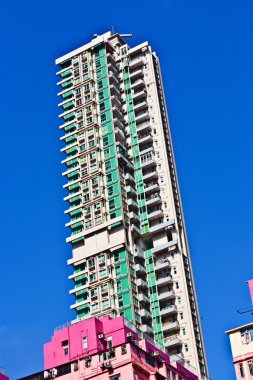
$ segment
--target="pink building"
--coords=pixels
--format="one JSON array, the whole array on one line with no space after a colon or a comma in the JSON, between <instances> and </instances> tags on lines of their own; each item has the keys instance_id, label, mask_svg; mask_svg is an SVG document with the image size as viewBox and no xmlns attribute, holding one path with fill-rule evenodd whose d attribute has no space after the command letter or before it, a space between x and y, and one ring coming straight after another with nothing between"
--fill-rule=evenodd
<instances>
[{"instance_id":1,"label":"pink building","mask_svg":"<svg viewBox=\"0 0 253 380\"><path fill-rule=\"evenodd\" d=\"M0 367L0 380L9 380L9 379L6 374L6 372L4 368Z\"/></svg>"},{"instance_id":2,"label":"pink building","mask_svg":"<svg viewBox=\"0 0 253 380\"><path fill-rule=\"evenodd\" d=\"M253 380L253 322L227 331L225 332L229 336L230 340L234 366L237 380ZM250 295L253 304L253 280L247 281L249 287Z\"/></svg>"},{"instance_id":3,"label":"pink building","mask_svg":"<svg viewBox=\"0 0 253 380\"><path fill-rule=\"evenodd\" d=\"M50 342L44 345L44 371L26 377L21 380L38 380L51 379L57 377L62 377L58 380L97 379L102 380L161 380L165 379L176 380L198 380L198 377L185 367L177 362L171 360L162 347L158 348L154 343L144 339L140 339L137 333L125 325L123 317L114 318L106 317L99 319L94 317L75 324L64 326L55 332Z\"/></svg>"}]
</instances>

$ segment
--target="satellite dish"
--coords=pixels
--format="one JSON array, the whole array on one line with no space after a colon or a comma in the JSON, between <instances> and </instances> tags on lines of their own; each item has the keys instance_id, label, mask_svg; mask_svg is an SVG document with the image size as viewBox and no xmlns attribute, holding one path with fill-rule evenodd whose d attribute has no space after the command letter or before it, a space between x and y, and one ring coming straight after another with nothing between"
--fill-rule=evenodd
<instances>
[{"instance_id":1,"label":"satellite dish","mask_svg":"<svg viewBox=\"0 0 253 380\"><path fill-rule=\"evenodd\" d=\"M50 373L48 371L44 371L44 379L48 379L50 375Z\"/></svg>"}]
</instances>

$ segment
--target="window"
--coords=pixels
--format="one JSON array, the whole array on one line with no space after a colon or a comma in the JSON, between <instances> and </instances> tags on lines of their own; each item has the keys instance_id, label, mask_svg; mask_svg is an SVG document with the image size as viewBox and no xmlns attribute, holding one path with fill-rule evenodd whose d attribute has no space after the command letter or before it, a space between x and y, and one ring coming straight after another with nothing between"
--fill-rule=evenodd
<instances>
[{"instance_id":1,"label":"window","mask_svg":"<svg viewBox=\"0 0 253 380\"><path fill-rule=\"evenodd\" d=\"M67 356L69 352L69 349L68 340L64 340L66 341L62 341L62 346L64 355Z\"/></svg>"},{"instance_id":2,"label":"window","mask_svg":"<svg viewBox=\"0 0 253 380\"><path fill-rule=\"evenodd\" d=\"M239 369L240 375L243 379L245 376L243 365L241 362L239 365Z\"/></svg>"},{"instance_id":3,"label":"window","mask_svg":"<svg viewBox=\"0 0 253 380\"><path fill-rule=\"evenodd\" d=\"M98 263L101 264L105 263L105 256L106 255L103 254L99 255L98 259Z\"/></svg>"},{"instance_id":4,"label":"window","mask_svg":"<svg viewBox=\"0 0 253 380\"><path fill-rule=\"evenodd\" d=\"M184 346L186 352L188 352L188 345L186 343Z\"/></svg>"},{"instance_id":5,"label":"window","mask_svg":"<svg viewBox=\"0 0 253 380\"><path fill-rule=\"evenodd\" d=\"M96 288L94 288L90 290L91 299L92 298L93 298L97 297L98 293L98 289Z\"/></svg>"},{"instance_id":6,"label":"window","mask_svg":"<svg viewBox=\"0 0 253 380\"><path fill-rule=\"evenodd\" d=\"M181 319L185 318L183 316L183 314L184 313L180 312L180 319Z\"/></svg>"},{"instance_id":7,"label":"window","mask_svg":"<svg viewBox=\"0 0 253 380\"><path fill-rule=\"evenodd\" d=\"M111 348L112 346L112 338L110 335L107 339L107 348Z\"/></svg>"},{"instance_id":8,"label":"window","mask_svg":"<svg viewBox=\"0 0 253 380\"><path fill-rule=\"evenodd\" d=\"M93 258L91 259L89 259L88 262L88 267L90 268L95 266L95 259Z\"/></svg>"},{"instance_id":9,"label":"window","mask_svg":"<svg viewBox=\"0 0 253 380\"><path fill-rule=\"evenodd\" d=\"M97 277L96 273L91 273L93 274L90 274L89 278L90 282L92 282L96 281Z\"/></svg>"},{"instance_id":10,"label":"window","mask_svg":"<svg viewBox=\"0 0 253 380\"><path fill-rule=\"evenodd\" d=\"M121 348L121 353L122 355L127 353L127 349L126 345L122 345Z\"/></svg>"},{"instance_id":11,"label":"window","mask_svg":"<svg viewBox=\"0 0 253 380\"><path fill-rule=\"evenodd\" d=\"M103 300L102 301L102 308L104 309L110 306L109 301L109 299L105 299Z\"/></svg>"},{"instance_id":12,"label":"window","mask_svg":"<svg viewBox=\"0 0 253 380\"><path fill-rule=\"evenodd\" d=\"M109 380L120 380L120 374L115 374L117 375L109 376Z\"/></svg>"},{"instance_id":13,"label":"window","mask_svg":"<svg viewBox=\"0 0 253 380\"><path fill-rule=\"evenodd\" d=\"M251 329L248 329L241 331L241 334L242 344L247 344L251 342L252 340L253 342L253 328L249 328Z\"/></svg>"},{"instance_id":14,"label":"window","mask_svg":"<svg viewBox=\"0 0 253 380\"><path fill-rule=\"evenodd\" d=\"M82 337L82 348L85 349L88 347L87 339L86 335L85 337Z\"/></svg>"},{"instance_id":15,"label":"window","mask_svg":"<svg viewBox=\"0 0 253 380\"><path fill-rule=\"evenodd\" d=\"M93 186L98 184L98 177L94 177L93 179L92 177L92 184Z\"/></svg>"},{"instance_id":16,"label":"window","mask_svg":"<svg viewBox=\"0 0 253 380\"><path fill-rule=\"evenodd\" d=\"M253 375L253 360L249 360L251 361L248 361L248 364L250 375Z\"/></svg>"},{"instance_id":17,"label":"window","mask_svg":"<svg viewBox=\"0 0 253 380\"><path fill-rule=\"evenodd\" d=\"M107 275L107 269L106 268L99 271L99 277L100 279L106 277Z\"/></svg>"},{"instance_id":18,"label":"window","mask_svg":"<svg viewBox=\"0 0 253 380\"><path fill-rule=\"evenodd\" d=\"M176 375L173 371L172 374L172 380L176 380Z\"/></svg>"}]
</instances>

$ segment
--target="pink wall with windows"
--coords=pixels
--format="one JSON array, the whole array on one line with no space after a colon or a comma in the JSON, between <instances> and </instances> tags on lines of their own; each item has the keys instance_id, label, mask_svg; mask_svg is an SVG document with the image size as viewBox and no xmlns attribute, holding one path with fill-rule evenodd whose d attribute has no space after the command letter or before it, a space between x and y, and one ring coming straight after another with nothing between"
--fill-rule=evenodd
<instances>
[{"instance_id":1,"label":"pink wall with windows","mask_svg":"<svg viewBox=\"0 0 253 380\"><path fill-rule=\"evenodd\" d=\"M112 319L109 317L105 317L98 320L97 318L91 318L72 325L55 332L52 338L51 342L44 344L44 367L45 369L54 367L68 362L78 358L94 354L100 350L106 349L108 344L107 339L111 337L114 346L122 344L126 341L126 333L132 331L125 326L123 317L120 317ZM100 340L99 337L99 333L104 334L104 339ZM85 337L87 341L87 347L85 347ZM68 342L68 346L64 346L64 342ZM136 339L137 339L137 334L133 333Z\"/></svg>"},{"instance_id":2,"label":"pink wall with windows","mask_svg":"<svg viewBox=\"0 0 253 380\"><path fill-rule=\"evenodd\" d=\"M123 317L113 318L105 317L98 320L97 318L91 318L69 326L55 332L50 343L44 344L44 369L49 371L53 368L58 368L58 372L59 380L80 380L80 378L92 378L102 380L155 380L159 379L159 374L172 380L198 380L198 377L182 366L177 363L170 363L170 357L145 339L139 340L138 335L134 332L124 325L124 321ZM60 375L60 366L69 366L66 374ZM104 366L109 364L110 368Z\"/></svg>"}]
</instances>

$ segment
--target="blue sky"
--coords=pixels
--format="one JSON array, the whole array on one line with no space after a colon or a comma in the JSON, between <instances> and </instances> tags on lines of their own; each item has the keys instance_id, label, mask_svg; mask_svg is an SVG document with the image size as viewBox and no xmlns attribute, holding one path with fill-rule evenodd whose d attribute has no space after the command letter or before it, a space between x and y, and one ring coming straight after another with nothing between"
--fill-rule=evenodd
<instances>
[{"instance_id":1,"label":"blue sky","mask_svg":"<svg viewBox=\"0 0 253 380\"><path fill-rule=\"evenodd\" d=\"M251 315L240 316L235 310L251 305L245 281L253 276L251 263L253 242L252 227L252 162L253 114L252 99L253 77L252 22L253 2L249 0L172 0L109 2L98 0L94 2L78 1L74 2L61 1L14 1L1 3L1 133L2 141L0 155L2 164L1 207L1 257L0 294L1 309L0 320L0 364L6 367L12 380L43 369L42 344L50 339L54 327L72 318L69 308L71 301L68 291L71 285L67 279L69 272L65 262L71 255L70 247L65 244L64 196L59 137L56 81L54 59L87 42L94 33L102 33L113 27L119 33L135 33L129 44L135 44L148 40L160 57L188 235L210 375L213 380L233 379L234 375L228 338L224 334L225 330L253 320Z\"/></svg>"}]
</instances>

